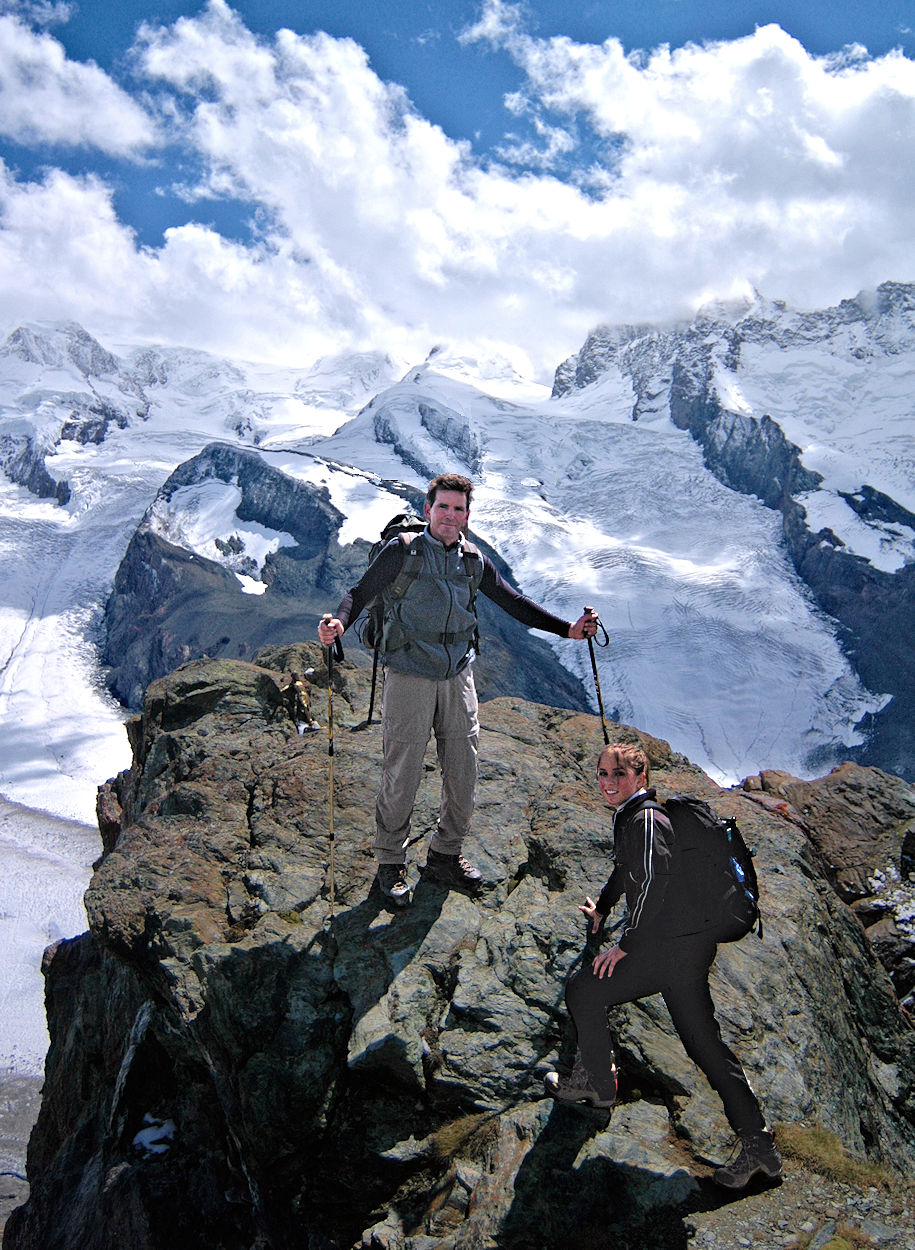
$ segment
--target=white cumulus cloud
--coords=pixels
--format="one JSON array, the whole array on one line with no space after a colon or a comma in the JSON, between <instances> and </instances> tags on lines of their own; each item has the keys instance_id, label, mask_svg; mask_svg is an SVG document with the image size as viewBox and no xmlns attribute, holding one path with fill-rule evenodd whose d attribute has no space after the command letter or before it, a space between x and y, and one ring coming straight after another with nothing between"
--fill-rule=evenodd
<instances>
[{"instance_id":1,"label":"white cumulus cloud","mask_svg":"<svg viewBox=\"0 0 915 1250\"><path fill-rule=\"evenodd\" d=\"M132 156L156 143L156 128L148 113L95 64L70 61L61 44L49 34L33 32L18 16L0 14L0 134L21 143L40 143L92 147L113 155Z\"/></svg>"},{"instance_id":2,"label":"white cumulus cloud","mask_svg":"<svg viewBox=\"0 0 915 1250\"><path fill-rule=\"evenodd\" d=\"M270 38L256 36L223 0L211 0L201 12L168 25L145 24L134 49L136 123L147 116L138 102L151 94L184 167L171 190L201 201L202 224L175 226L157 249L140 247L116 216L112 194L98 178L77 179L52 171L36 184L7 176L0 184L0 253L18 259L30 316L96 318L91 325L222 350L300 359L346 348L382 348L415 359L443 338L491 349L512 344L543 377L600 321L637 321L686 315L704 300L745 294L750 290L819 308L886 280L915 278L912 142L915 137L915 65L898 52L872 59L859 47L816 58L775 25L741 39L627 55L614 38L598 46L528 35L518 8L490 0L464 42L496 44L514 58L522 81L506 102L506 136L500 160L484 159L417 112L403 88L380 79L354 40L280 31ZM214 196L240 201L254 225L250 241L227 240L205 222ZM60 60L56 82L95 82L100 70ZM105 103L99 87L96 126L115 133L120 94ZM3 317L17 317L12 289L0 290ZM28 37L52 61L43 35ZM523 120L528 134L510 139Z\"/></svg>"}]
</instances>

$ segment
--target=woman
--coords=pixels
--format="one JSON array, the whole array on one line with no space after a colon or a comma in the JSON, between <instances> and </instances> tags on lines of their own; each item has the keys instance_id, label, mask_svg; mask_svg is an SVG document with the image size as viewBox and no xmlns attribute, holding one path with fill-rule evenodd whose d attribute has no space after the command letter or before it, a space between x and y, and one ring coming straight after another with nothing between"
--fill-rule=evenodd
<instances>
[{"instance_id":1,"label":"woman","mask_svg":"<svg viewBox=\"0 0 915 1250\"><path fill-rule=\"evenodd\" d=\"M655 791L649 788L649 764L643 749L627 742L607 745L598 761L597 782L605 801L613 808L614 870L596 902L589 897L579 909L589 918L592 933L597 935L611 909L625 894L627 915L617 944L589 959L568 980L565 998L577 1033L578 1055L571 1075L547 1074L547 1092L559 1101L610 1109L616 1098L616 1073L607 1008L661 992L684 1048L722 1099L727 1119L741 1141L735 1162L716 1171L715 1181L730 1188L743 1188L758 1171L773 1179L781 1175L781 1159L738 1059L721 1038L707 979L717 950L715 939L696 925L687 894L678 888L676 842L671 823L655 802Z\"/></svg>"}]
</instances>

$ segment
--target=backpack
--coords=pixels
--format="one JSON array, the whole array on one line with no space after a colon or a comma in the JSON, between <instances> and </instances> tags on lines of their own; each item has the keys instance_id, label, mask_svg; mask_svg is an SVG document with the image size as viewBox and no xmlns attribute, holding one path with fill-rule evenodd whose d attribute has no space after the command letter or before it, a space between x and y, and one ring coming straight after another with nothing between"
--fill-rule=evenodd
<instances>
[{"instance_id":1,"label":"backpack","mask_svg":"<svg viewBox=\"0 0 915 1250\"><path fill-rule=\"evenodd\" d=\"M368 564L373 563L385 545L394 537L400 537L404 543L409 543L426 528L426 522L413 514L401 513L393 517L384 527L379 538L370 548ZM363 620L357 631L359 638L367 648L377 652L381 642L384 613L384 604L380 595L376 595L365 607ZM392 590L396 598L401 598L420 571L418 561L414 573L412 562L405 560L404 566L393 585Z\"/></svg>"},{"instance_id":2,"label":"backpack","mask_svg":"<svg viewBox=\"0 0 915 1250\"><path fill-rule=\"evenodd\" d=\"M691 796L677 794L660 803L650 802L644 806L652 806L667 815L675 834L671 872L679 882L678 897L683 899L697 928L711 933L719 943L738 941L756 927L760 940L764 935L759 905L759 886L753 861L754 853L747 845L734 818L721 819L706 802Z\"/></svg>"},{"instance_id":3,"label":"backpack","mask_svg":"<svg viewBox=\"0 0 915 1250\"><path fill-rule=\"evenodd\" d=\"M419 547L413 547L413 540L426 529L426 522L412 513L398 513L383 527L379 538L370 548L369 565L375 560L385 545L396 537L407 547L402 568L390 587L390 594L396 601L403 597L422 569L422 553ZM370 700L366 726L371 726L375 702L378 662L383 637L385 604L381 595L375 595L365 607L362 622L357 628L357 635L365 646L373 651L373 663ZM474 544L466 542L463 547L470 586L470 610L476 615L475 601L477 590L483 575L483 558ZM473 644L476 651L480 650L478 630L474 635Z\"/></svg>"}]
</instances>

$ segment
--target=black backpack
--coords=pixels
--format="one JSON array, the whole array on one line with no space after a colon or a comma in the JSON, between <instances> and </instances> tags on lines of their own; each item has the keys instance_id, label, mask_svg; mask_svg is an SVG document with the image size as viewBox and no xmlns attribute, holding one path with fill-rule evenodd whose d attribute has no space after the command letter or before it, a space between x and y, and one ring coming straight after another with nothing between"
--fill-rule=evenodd
<instances>
[{"instance_id":1,"label":"black backpack","mask_svg":"<svg viewBox=\"0 0 915 1250\"><path fill-rule=\"evenodd\" d=\"M426 522L412 513L400 513L393 517L384 527L379 538L370 548L368 564L373 563L385 545L393 538L403 536L403 542L409 542L426 528ZM357 630L359 638L367 648L377 652L381 642L384 612L382 596L376 595L365 607L363 620ZM411 562L405 560L405 567L393 584L398 598L406 591L410 583L419 571L419 567L413 573ZM402 578L403 584L398 586Z\"/></svg>"},{"instance_id":2,"label":"black backpack","mask_svg":"<svg viewBox=\"0 0 915 1250\"><path fill-rule=\"evenodd\" d=\"M666 814L675 833L671 874L678 882L677 896L683 900L698 928L711 934L718 943L738 941L756 927L759 937L764 936L759 904L759 887L753 860L754 854L747 845L734 818L721 819L705 801L686 795L676 795L660 803L647 803Z\"/></svg>"}]
</instances>

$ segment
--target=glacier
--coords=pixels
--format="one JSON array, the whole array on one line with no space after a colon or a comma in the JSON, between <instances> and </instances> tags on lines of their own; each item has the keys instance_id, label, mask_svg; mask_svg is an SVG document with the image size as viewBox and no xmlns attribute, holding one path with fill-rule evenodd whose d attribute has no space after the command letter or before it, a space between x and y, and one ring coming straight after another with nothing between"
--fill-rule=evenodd
<instances>
[{"instance_id":1,"label":"glacier","mask_svg":"<svg viewBox=\"0 0 915 1250\"><path fill-rule=\"evenodd\" d=\"M862 688L841 651L833 626L814 603L787 559L776 516L758 501L725 488L704 466L700 450L688 434L665 422L631 422L632 392L618 379L564 399L516 404L491 398L466 382L464 364L437 357L374 400L358 417L312 447L315 454L358 463L383 477L399 477L423 484L445 463L475 479L470 527L509 558L521 589L571 620L587 605L597 607L612 643L597 653L601 686L608 714L665 738L725 785L761 767L781 767L802 776L861 740L856 724L885 701ZM565 663L591 685L588 653L558 643ZM459 446L448 440L460 430Z\"/></svg>"}]
</instances>

